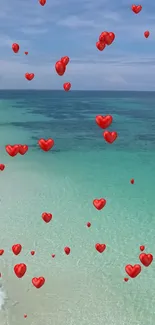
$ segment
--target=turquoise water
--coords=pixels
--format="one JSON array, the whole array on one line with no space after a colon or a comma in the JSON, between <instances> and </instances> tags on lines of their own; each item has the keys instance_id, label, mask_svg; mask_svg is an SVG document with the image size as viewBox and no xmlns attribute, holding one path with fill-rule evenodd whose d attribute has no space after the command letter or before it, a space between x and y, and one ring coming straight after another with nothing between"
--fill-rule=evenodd
<instances>
[{"instance_id":1,"label":"turquoise water","mask_svg":"<svg viewBox=\"0 0 155 325\"><path fill-rule=\"evenodd\" d=\"M0 163L6 164L5 170L0 173L1 246L6 251L1 258L2 275L1 282L8 295L8 303L4 306L10 325L25 322L32 324L68 324L143 325L154 325L155 317L154 311L155 299L155 267L153 262L148 268L142 267L142 272L138 277L125 283L123 279L127 276L124 269L126 264L139 264L139 245L146 245L146 252L154 255L155 249L155 203L154 196L155 190L155 93L119 92L71 92L67 93L59 91L0 91ZM118 139L111 145L104 142L101 129L95 124L95 115L111 114L115 120L109 130L118 132ZM24 156L9 157L5 151L5 145L19 143L29 145L29 152ZM49 152L43 152L37 145L38 138L55 139L55 147ZM27 275L22 279L17 279L12 271L14 264L25 262L28 268ZM43 288L35 291L30 282L33 276L45 276L46 282ZM100 211L95 210L92 200L102 197L108 201L106 207ZM23 244L23 252L18 256L13 256L11 246L16 243ZM53 213L52 223L44 224L40 215L45 211ZM108 247L103 254L97 253L94 247L97 242L105 243ZM71 254L67 257L63 251L65 246L71 247ZM13 300L18 300L19 310L12 306ZM33 258L29 253L33 249L37 252ZM135 178L135 185L130 184L130 178ZM92 224L90 228L85 227L88 220ZM23 320L24 313L28 315L27 319ZM55 258L51 259L51 254L56 254Z\"/></svg>"}]
</instances>

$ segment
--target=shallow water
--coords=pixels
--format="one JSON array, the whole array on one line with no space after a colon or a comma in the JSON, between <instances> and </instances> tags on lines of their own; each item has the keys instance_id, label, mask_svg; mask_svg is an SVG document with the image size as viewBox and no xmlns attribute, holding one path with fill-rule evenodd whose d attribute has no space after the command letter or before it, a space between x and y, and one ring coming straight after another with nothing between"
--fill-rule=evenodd
<instances>
[{"instance_id":1,"label":"shallow water","mask_svg":"<svg viewBox=\"0 0 155 325\"><path fill-rule=\"evenodd\" d=\"M17 325L27 321L31 324L80 324L128 325L132 324L151 325L155 322L154 308L155 298L154 262L147 268L143 267L140 275L135 279L130 279L126 284L123 280L126 275L124 268L126 264L139 264L139 245L146 245L146 252L154 254L155 248L155 221L154 217L155 203L154 198L155 178L154 129L155 115L154 110L155 94L123 93L98 93L72 92L64 97L64 93L52 92L30 92L0 92L1 102L0 116L1 120L0 137L1 163L7 164L5 170L0 173L1 246L6 252L0 257L2 277L1 281L5 288L8 298L5 305L5 312L11 325ZM114 122L110 129L118 131L119 137L114 145L109 145L104 142L101 129L96 126L94 119L97 114L113 114ZM24 156L9 157L6 153L4 146L9 143L25 143L29 145L29 152ZM56 145L51 152L45 153L38 149L37 142L40 137L53 137ZM12 268L18 263L27 263L27 274L21 279L17 279ZM92 203L93 198L105 197L108 203L102 211L96 211ZM46 280L45 285L40 289L33 288L30 280L36 276L45 276ZM11 246L16 243L22 244L23 250L19 256L12 255ZM53 218L49 225L43 222L41 215L43 211L52 212ZM97 242L105 243L108 247L103 254L96 253L95 246ZM66 256L63 250L65 246L71 247L71 254ZM88 220L93 225L89 228L85 227ZM130 184L130 178L135 178L135 185ZM36 254L31 257L30 250L35 250ZM54 260L50 254L56 254Z\"/></svg>"}]
</instances>

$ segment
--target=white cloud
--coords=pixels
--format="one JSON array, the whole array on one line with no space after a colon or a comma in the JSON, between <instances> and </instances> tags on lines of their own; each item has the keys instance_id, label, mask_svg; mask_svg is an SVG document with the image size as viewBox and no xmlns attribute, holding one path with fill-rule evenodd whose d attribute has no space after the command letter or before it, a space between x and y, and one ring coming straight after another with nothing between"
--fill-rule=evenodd
<instances>
[{"instance_id":1,"label":"white cloud","mask_svg":"<svg viewBox=\"0 0 155 325\"><path fill-rule=\"evenodd\" d=\"M91 28L94 27L95 24L94 21L90 20L85 20L81 19L76 16L69 16L64 19L59 20L57 23L59 25L66 26L70 28L76 28L91 27Z\"/></svg>"},{"instance_id":2,"label":"white cloud","mask_svg":"<svg viewBox=\"0 0 155 325\"><path fill-rule=\"evenodd\" d=\"M27 28L22 28L21 31L22 32L25 34L29 35L33 35L40 34L38 35L45 34L48 32L48 29L42 28L36 28L30 27L32 28L29 27Z\"/></svg>"},{"instance_id":3,"label":"white cloud","mask_svg":"<svg viewBox=\"0 0 155 325\"><path fill-rule=\"evenodd\" d=\"M105 11L104 14L104 19L113 21L118 23L119 21L120 23L120 14L118 12L110 11Z\"/></svg>"}]
</instances>

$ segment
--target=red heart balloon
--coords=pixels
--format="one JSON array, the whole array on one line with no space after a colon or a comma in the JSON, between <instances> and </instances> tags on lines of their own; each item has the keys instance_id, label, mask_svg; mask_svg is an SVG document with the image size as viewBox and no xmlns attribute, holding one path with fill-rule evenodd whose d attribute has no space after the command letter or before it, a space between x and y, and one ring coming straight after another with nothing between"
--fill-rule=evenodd
<instances>
[{"instance_id":1,"label":"red heart balloon","mask_svg":"<svg viewBox=\"0 0 155 325\"><path fill-rule=\"evenodd\" d=\"M46 0L39 0L40 5L44 6L46 4Z\"/></svg>"},{"instance_id":2,"label":"red heart balloon","mask_svg":"<svg viewBox=\"0 0 155 325\"><path fill-rule=\"evenodd\" d=\"M66 246L64 249L65 254L68 255L70 254L71 249L70 248Z\"/></svg>"},{"instance_id":3,"label":"red heart balloon","mask_svg":"<svg viewBox=\"0 0 155 325\"><path fill-rule=\"evenodd\" d=\"M141 251L144 251L145 250L145 246L143 245L141 245L140 248Z\"/></svg>"},{"instance_id":4,"label":"red heart balloon","mask_svg":"<svg viewBox=\"0 0 155 325\"><path fill-rule=\"evenodd\" d=\"M50 138L47 140L46 140L42 138L42 139L39 140L38 143L41 149L45 151L49 151L54 145L54 140Z\"/></svg>"},{"instance_id":5,"label":"red heart balloon","mask_svg":"<svg viewBox=\"0 0 155 325\"><path fill-rule=\"evenodd\" d=\"M40 288L44 285L45 281L45 278L43 277L37 277L39 278L35 277L32 279L32 283L36 288Z\"/></svg>"},{"instance_id":6,"label":"red heart balloon","mask_svg":"<svg viewBox=\"0 0 155 325\"><path fill-rule=\"evenodd\" d=\"M144 34L145 38L148 38L150 34L150 32L149 31L145 31Z\"/></svg>"},{"instance_id":7,"label":"red heart balloon","mask_svg":"<svg viewBox=\"0 0 155 325\"><path fill-rule=\"evenodd\" d=\"M112 44L112 42L113 42L115 38L115 34L113 32L109 32L107 36L105 38L105 43L108 45Z\"/></svg>"},{"instance_id":8,"label":"red heart balloon","mask_svg":"<svg viewBox=\"0 0 155 325\"><path fill-rule=\"evenodd\" d=\"M50 213L45 212L43 213L42 214L42 219L47 223L49 223L52 219L52 214Z\"/></svg>"},{"instance_id":9,"label":"red heart balloon","mask_svg":"<svg viewBox=\"0 0 155 325\"><path fill-rule=\"evenodd\" d=\"M16 244L12 246L12 251L15 255L19 255L22 249L22 248L21 244Z\"/></svg>"},{"instance_id":10,"label":"red heart balloon","mask_svg":"<svg viewBox=\"0 0 155 325\"><path fill-rule=\"evenodd\" d=\"M129 264L127 266L126 264L125 270L128 275L132 278L134 278L138 276L138 275L141 271L141 266L138 264L137 264L133 266Z\"/></svg>"},{"instance_id":11,"label":"red heart balloon","mask_svg":"<svg viewBox=\"0 0 155 325\"><path fill-rule=\"evenodd\" d=\"M98 50L103 51L106 46L107 45L103 42L100 41L96 42L96 46Z\"/></svg>"},{"instance_id":12,"label":"red heart balloon","mask_svg":"<svg viewBox=\"0 0 155 325\"><path fill-rule=\"evenodd\" d=\"M25 274L27 269L27 266L23 263L21 263L14 266L14 271L16 275L18 278L22 278Z\"/></svg>"},{"instance_id":13,"label":"red heart balloon","mask_svg":"<svg viewBox=\"0 0 155 325\"><path fill-rule=\"evenodd\" d=\"M139 258L142 264L146 267L147 267L152 263L153 259L153 255L151 254L141 253L139 256Z\"/></svg>"},{"instance_id":14,"label":"red heart balloon","mask_svg":"<svg viewBox=\"0 0 155 325\"><path fill-rule=\"evenodd\" d=\"M104 209L102 208L105 207L106 203L106 200L103 198L99 199L94 199L93 202L94 207L98 210Z\"/></svg>"},{"instance_id":15,"label":"red heart balloon","mask_svg":"<svg viewBox=\"0 0 155 325\"><path fill-rule=\"evenodd\" d=\"M58 75L61 76L65 73L66 69L66 65L62 63L61 59L60 61L57 61L55 65L55 69Z\"/></svg>"},{"instance_id":16,"label":"red heart balloon","mask_svg":"<svg viewBox=\"0 0 155 325\"><path fill-rule=\"evenodd\" d=\"M117 136L117 132L113 131L114 132L107 131L106 130L103 134L105 141L111 144L112 143L115 141L118 135Z\"/></svg>"},{"instance_id":17,"label":"red heart balloon","mask_svg":"<svg viewBox=\"0 0 155 325\"><path fill-rule=\"evenodd\" d=\"M19 148L19 154L24 155L28 150L28 146L26 145L21 145L20 143Z\"/></svg>"},{"instance_id":18,"label":"red heart balloon","mask_svg":"<svg viewBox=\"0 0 155 325\"><path fill-rule=\"evenodd\" d=\"M5 168L5 165L4 164L0 164L0 169L2 172Z\"/></svg>"},{"instance_id":19,"label":"red heart balloon","mask_svg":"<svg viewBox=\"0 0 155 325\"><path fill-rule=\"evenodd\" d=\"M62 64L66 66L69 62L70 60L68 56L65 56L61 58L61 60Z\"/></svg>"},{"instance_id":20,"label":"red heart balloon","mask_svg":"<svg viewBox=\"0 0 155 325\"><path fill-rule=\"evenodd\" d=\"M16 156L18 154L19 150L19 145L6 145L6 147L5 148L7 153L12 157Z\"/></svg>"},{"instance_id":21,"label":"red heart balloon","mask_svg":"<svg viewBox=\"0 0 155 325\"><path fill-rule=\"evenodd\" d=\"M71 83L69 82L67 82L63 84L63 87L66 92L70 90L71 86Z\"/></svg>"},{"instance_id":22,"label":"red heart balloon","mask_svg":"<svg viewBox=\"0 0 155 325\"><path fill-rule=\"evenodd\" d=\"M99 37L99 41L102 42L106 43L105 42L105 37L108 36L109 33L106 31L105 31L101 33Z\"/></svg>"},{"instance_id":23,"label":"red heart balloon","mask_svg":"<svg viewBox=\"0 0 155 325\"><path fill-rule=\"evenodd\" d=\"M103 253L106 248L106 245L104 244L97 243L95 246L96 250L100 253Z\"/></svg>"},{"instance_id":24,"label":"red heart balloon","mask_svg":"<svg viewBox=\"0 0 155 325\"><path fill-rule=\"evenodd\" d=\"M25 73L25 78L29 81L31 81L34 77L34 73Z\"/></svg>"},{"instance_id":25,"label":"red heart balloon","mask_svg":"<svg viewBox=\"0 0 155 325\"><path fill-rule=\"evenodd\" d=\"M132 11L136 14L137 14L142 10L142 6L140 5L132 5Z\"/></svg>"},{"instance_id":26,"label":"red heart balloon","mask_svg":"<svg viewBox=\"0 0 155 325\"><path fill-rule=\"evenodd\" d=\"M104 129L109 127L111 124L113 120L113 117L110 115L103 116L99 115L97 116L96 117L96 122L100 128Z\"/></svg>"},{"instance_id":27,"label":"red heart balloon","mask_svg":"<svg viewBox=\"0 0 155 325\"><path fill-rule=\"evenodd\" d=\"M109 32L108 35L106 35L104 39L105 39L106 46L107 45L111 45L115 38L115 34L113 32Z\"/></svg>"},{"instance_id":28,"label":"red heart balloon","mask_svg":"<svg viewBox=\"0 0 155 325\"><path fill-rule=\"evenodd\" d=\"M91 223L89 222L87 222L87 227L90 228L91 227Z\"/></svg>"},{"instance_id":29,"label":"red heart balloon","mask_svg":"<svg viewBox=\"0 0 155 325\"><path fill-rule=\"evenodd\" d=\"M13 44L12 45L12 50L15 52L13 53L18 53L20 46L19 48L19 44L15 43Z\"/></svg>"}]
</instances>

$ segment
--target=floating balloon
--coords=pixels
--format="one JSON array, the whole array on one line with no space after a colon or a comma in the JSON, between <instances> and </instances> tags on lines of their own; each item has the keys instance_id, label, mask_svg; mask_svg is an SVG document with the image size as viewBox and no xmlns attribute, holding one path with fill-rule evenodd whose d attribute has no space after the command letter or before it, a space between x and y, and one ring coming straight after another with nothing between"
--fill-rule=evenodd
<instances>
[{"instance_id":1,"label":"floating balloon","mask_svg":"<svg viewBox=\"0 0 155 325\"><path fill-rule=\"evenodd\" d=\"M107 45L103 42L98 41L97 43L96 41L96 46L98 50L103 51L106 46Z\"/></svg>"},{"instance_id":2,"label":"floating balloon","mask_svg":"<svg viewBox=\"0 0 155 325\"><path fill-rule=\"evenodd\" d=\"M42 287L43 286L45 282L45 278L43 277L37 277L39 278L34 277L32 280L32 284L38 289Z\"/></svg>"},{"instance_id":3,"label":"floating balloon","mask_svg":"<svg viewBox=\"0 0 155 325\"><path fill-rule=\"evenodd\" d=\"M111 144L116 140L118 136L117 132L113 131L114 132L106 131L103 133L103 136L106 142L107 142Z\"/></svg>"},{"instance_id":4,"label":"floating balloon","mask_svg":"<svg viewBox=\"0 0 155 325\"><path fill-rule=\"evenodd\" d=\"M109 33L106 31L105 31L101 33L99 37L99 41L101 42L105 42L105 37L108 36Z\"/></svg>"},{"instance_id":5,"label":"floating balloon","mask_svg":"<svg viewBox=\"0 0 155 325\"><path fill-rule=\"evenodd\" d=\"M63 87L65 91L69 91L71 87L71 83L69 82L67 82L63 84Z\"/></svg>"},{"instance_id":6,"label":"floating balloon","mask_svg":"<svg viewBox=\"0 0 155 325\"><path fill-rule=\"evenodd\" d=\"M66 69L66 66L61 62L63 61L57 61L55 65L55 69L58 75L61 76L65 73Z\"/></svg>"},{"instance_id":7,"label":"floating balloon","mask_svg":"<svg viewBox=\"0 0 155 325\"><path fill-rule=\"evenodd\" d=\"M69 255L71 250L70 247L65 247L64 250L65 254L68 255Z\"/></svg>"},{"instance_id":8,"label":"floating balloon","mask_svg":"<svg viewBox=\"0 0 155 325\"><path fill-rule=\"evenodd\" d=\"M105 31L101 33L99 37L99 42L104 43L106 44L104 45L111 45L115 38L115 34L113 32L109 32ZM100 45L99 46L100 48Z\"/></svg>"},{"instance_id":9,"label":"floating balloon","mask_svg":"<svg viewBox=\"0 0 155 325\"><path fill-rule=\"evenodd\" d=\"M5 165L4 164L0 164L0 171L3 171L5 169Z\"/></svg>"},{"instance_id":10,"label":"floating balloon","mask_svg":"<svg viewBox=\"0 0 155 325\"><path fill-rule=\"evenodd\" d=\"M138 264L132 265L129 264L125 266L125 270L128 275L132 278L134 278L138 276L140 274L141 270L141 265Z\"/></svg>"},{"instance_id":11,"label":"floating balloon","mask_svg":"<svg viewBox=\"0 0 155 325\"><path fill-rule=\"evenodd\" d=\"M115 34L113 32L109 32L108 35L106 35L104 39L105 39L106 46L107 45L111 45L115 38Z\"/></svg>"},{"instance_id":12,"label":"floating balloon","mask_svg":"<svg viewBox=\"0 0 155 325\"><path fill-rule=\"evenodd\" d=\"M132 5L132 7L131 8L134 13L137 14L142 10L142 6L140 5Z\"/></svg>"},{"instance_id":13,"label":"floating balloon","mask_svg":"<svg viewBox=\"0 0 155 325\"><path fill-rule=\"evenodd\" d=\"M141 251L144 251L145 250L145 246L143 245L141 245L140 248Z\"/></svg>"},{"instance_id":14,"label":"floating balloon","mask_svg":"<svg viewBox=\"0 0 155 325\"><path fill-rule=\"evenodd\" d=\"M50 150L54 145L54 140L50 138L46 140L42 138L38 141L38 143L39 145L42 150L46 152Z\"/></svg>"},{"instance_id":15,"label":"floating balloon","mask_svg":"<svg viewBox=\"0 0 155 325\"><path fill-rule=\"evenodd\" d=\"M113 42L115 38L115 34L113 32L109 32L109 36L112 40Z\"/></svg>"},{"instance_id":16,"label":"floating balloon","mask_svg":"<svg viewBox=\"0 0 155 325\"><path fill-rule=\"evenodd\" d=\"M31 81L34 77L34 73L25 73L25 78L29 81Z\"/></svg>"},{"instance_id":17,"label":"floating balloon","mask_svg":"<svg viewBox=\"0 0 155 325\"><path fill-rule=\"evenodd\" d=\"M150 32L149 31L145 31L144 34L145 38L148 38L150 36Z\"/></svg>"},{"instance_id":18,"label":"floating balloon","mask_svg":"<svg viewBox=\"0 0 155 325\"><path fill-rule=\"evenodd\" d=\"M46 4L46 0L39 0L40 5L44 6Z\"/></svg>"},{"instance_id":19,"label":"floating balloon","mask_svg":"<svg viewBox=\"0 0 155 325\"><path fill-rule=\"evenodd\" d=\"M23 263L19 263L21 264L16 264L14 267L14 271L16 275L18 278L22 278L25 274L27 270L27 266Z\"/></svg>"},{"instance_id":20,"label":"floating balloon","mask_svg":"<svg viewBox=\"0 0 155 325\"><path fill-rule=\"evenodd\" d=\"M97 115L95 121L96 119L96 122L100 128L104 129L108 128L111 124L113 120L113 117L110 115L103 116L101 115Z\"/></svg>"},{"instance_id":21,"label":"floating balloon","mask_svg":"<svg viewBox=\"0 0 155 325\"><path fill-rule=\"evenodd\" d=\"M19 46L17 43L13 43L12 46L12 50L15 52L13 53L18 53L20 47Z\"/></svg>"},{"instance_id":22,"label":"floating balloon","mask_svg":"<svg viewBox=\"0 0 155 325\"><path fill-rule=\"evenodd\" d=\"M61 60L61 62L64 63L62 64L66 66L69 62L69 60L70 60L68 56L64 56L66 57L62 57Z\"/></svg>"}]
</instances>

